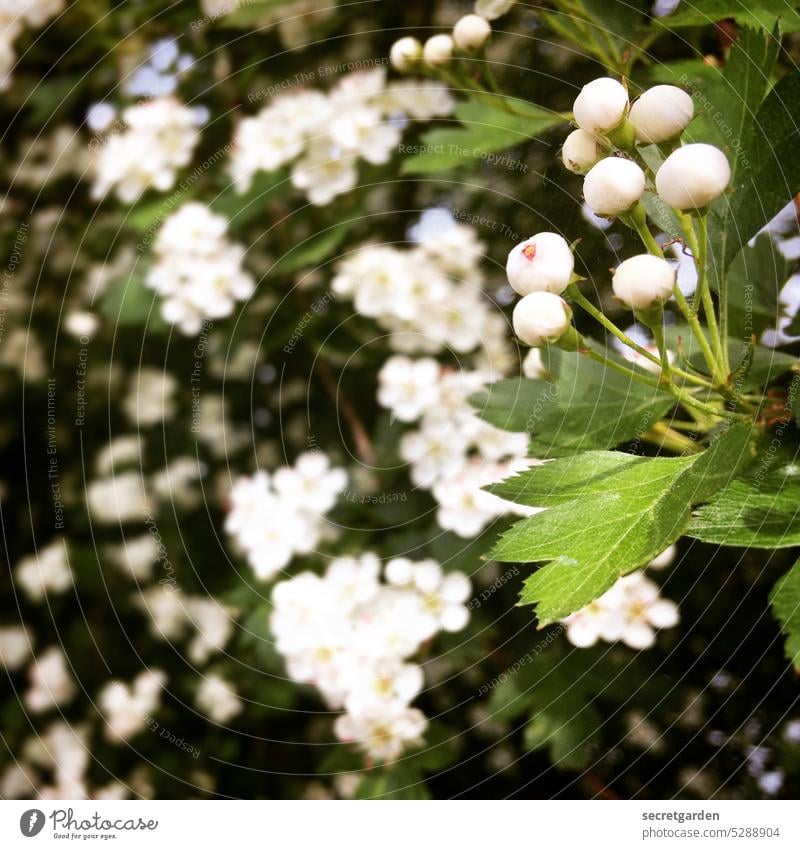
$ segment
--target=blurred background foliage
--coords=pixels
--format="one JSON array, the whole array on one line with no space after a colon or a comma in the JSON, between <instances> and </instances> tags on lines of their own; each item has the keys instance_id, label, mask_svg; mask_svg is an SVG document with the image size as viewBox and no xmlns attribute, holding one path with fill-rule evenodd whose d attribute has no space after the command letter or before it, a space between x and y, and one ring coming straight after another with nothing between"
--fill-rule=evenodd
<instances>
[{"instance_id":1,"label":"blurred background foliage","mask_svg":"<svg viewBox=\"0 0 800 849\"><path fill-rule=\"evenodd\" d=\"M581 237L582 269L598 300L613 317L607 270L634 248L635 235L618 225L606 232L590 226L581 213L579 178L566 173L557 158L566 125L560 120L585 82L603 73L603 60L631 68L634 86L674 80L726 105L725 65L732 45L746 26L771 27L784 16L779 75L800 53L798 13L765 3L706 3L724 12L711 23L702 3L682 4L670 26L650 18L650 2L521 3L496 23L489 56L501 90L540 108L487 128L480 115L490 107L459 91L459 117L408 130L404 145L446 142L505 154L500 164L478 156L396 154L388 166L360 166L358 187L325 207L308 206L282 171L261 175L247 194L236 195L222 161L238 117L258 111L268 89L294 77L326 89L355 61L383 62L396 38L409 33L424 38L472 10L470 2L358 2L317 4L256 0L215 21L196 3L78 1L41 30L26 32L16 45L21 59L0 102L2 114L3 249L10 262L17 244L20 256L4 305L4 337L0 345L2 525L6 566L55 538L66 537L77 589L33 605L15 591L7 569L2 586L2 624L25 621L41 646L62 644L82 692L62 712L77 725L93 714L93 698L110 676L131 680L145 664L157 664L171 679L157 721L199 750L198 758L146 731L122 747L93 737L91 782L137 775L134 793L159 797L305 797L353 793L336 775L356 774L359 795L513 797L759 797L771 794L760 781L765 772L782 771L781 797L800 793L799 690L767 606L767 590L794 559L782 550L769 558L684 540L668 580L670 596L681 600L682 624L646 653L609 645L581 651L558 639L489 693L479 693L546 638L517 603L518 581L508 581L475 611L465 632L444 636L424 663L431 685L418 701L432 721L425 748L390 767L373 769L331 736L330 718L313 691L289 681L268 634L269 591L235 570L221 529L230 480L261 465L269 469L317 444L345 463L359 448L334 407L336 392L353 402L377 452L380 492L406 492L410 484L397 459L398 425L375 402L376 373L387 352L366 318L343 322L336 304L316 313L290 358L282 350L299 320L329 284L335 260L366 240L402 244L423 210L442 205L475 225L487 248L488 289L501 309L510 302L502 268L515 238L548 229ZM166 370L176 376L175 414L162 425L144 430L140 468L151 474L177 455L198 456L206 469L201 498L159 511L158 530L179 584L188 592L213 595L238 610L236 631L214 667L232 675L247 706L230 730L210 722L191 706L194 677L179 649L153 636L124 579L102 552L123 538L122 528L95 524L84 502L99 448L130 428L121 407L143 366ZM155 293L144 286L154 229L183 201L199 197L230 219L230 235L247 247L247 265L259 281L256 296L201 337L215 357L243 363L239 380L203 365L202 391L223 395L236 433L223 447L192 432L192 378L199 338L179 336L160 318ZM82 155L93 143L86 112L96 102L126 103L125 84L155 41L176 37L194 60L175 94L211 114L185 177L204 162L211 165L173 191L148 193L134 205L91 198ZM478 564L503 522L469 543L437 528L432 497L416 489L411 501L377 505L343 499L332 516L346 532L340 550L373 549L387 558L410 550L472 573L478 590L500 574L495 563ZM0 766L11 764L38 725L19 703L25 680L13 674L2 685ZM63 315L92 304L103 320L88 346L62 329ZM50 446L54 438L66 527L55 529ZM717 131L703 107L690 132L703 140ZM85 424L75 422L85 367ZM585 10L591 36L574 26L576 11ZM416 521L398 532L383 532L386 523L402 527L403 510Z\"/></svg>"}]
</instances>

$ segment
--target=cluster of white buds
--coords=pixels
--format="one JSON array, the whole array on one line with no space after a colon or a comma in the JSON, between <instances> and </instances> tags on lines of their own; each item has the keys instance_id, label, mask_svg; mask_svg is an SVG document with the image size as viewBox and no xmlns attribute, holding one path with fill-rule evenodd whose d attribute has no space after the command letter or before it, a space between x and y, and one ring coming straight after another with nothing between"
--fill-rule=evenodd
<instances>
[{"instance_id":1,"label":"cluster of white buds","mask_svg":"<svg viewBox=\"0 0 800 849\"><path fill-rule=\"evenodd\" d=\"M423 45L418 39L408 36L400 39L394 43L390 51L390 61L394 68L402 73L407 73L416 69L423 63L431 68L440 68L448 65L457 51L466 55L475 54L483 48L491 35L491 26L487 18L479 14L468 14L460 19L453 28L452 34L442 33L430 37Z\"/></svg>"},{"instance_id":2,"label":"cluster of white buds","mask_svg":"<svg viewBox=\"0 0 800 849\"><path fill-rule=\"evenodd\" d=\"M573 280L574 258L570 246L563 237L555 233L541 232L517 245L509 254L506 267L507 275L510 285L522 298L514 309L513 324L516 335L525 344L533 348L561 341L571 328L572 311L561 296Z\"/></svg>"},{"instance_id":3,"label":"cluster of white buds","mask_svg":"<svg viewBox=\"0 0 800 849\"><path fill-rule=\"evenodd\" d=\"M691 144L675 147L695 115L691 96L680 88L669 85L659 85L647 90L631 104L626 86L611 78L605 77L594 80L583 87L573 104L573 118L578 127L566 138L562 151L562 162L571 172L585 175L583 190L587 205L598 217L626 216L636 207L645 191L647 182L645 171L628 156L640 144L658 144L666 152L673 148L655 175L655 187L660 197L668 206L681 211L700 210L721 196L730 182L731 173L727 158L721 150L709 144ZM619 155L607 155L612 147L623 152Z\"/></svg>"}]
</instances>

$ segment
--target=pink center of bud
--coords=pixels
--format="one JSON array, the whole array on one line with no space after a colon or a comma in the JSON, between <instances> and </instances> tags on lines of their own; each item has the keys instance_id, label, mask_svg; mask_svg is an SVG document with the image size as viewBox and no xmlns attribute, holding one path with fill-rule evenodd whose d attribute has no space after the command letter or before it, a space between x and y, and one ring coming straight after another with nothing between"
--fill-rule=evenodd
<instances>
[{"instance_id":1,"label":"pink center of bud","mask_svg":"<svg viewBox=\"0 0 800 849\"><path fill-rule=\"evenodd\" d=\"M523 248L522 254L525 258L531 261L535 258L536 252L536 244L530 244Z\"/></svg>"}]
</instances>

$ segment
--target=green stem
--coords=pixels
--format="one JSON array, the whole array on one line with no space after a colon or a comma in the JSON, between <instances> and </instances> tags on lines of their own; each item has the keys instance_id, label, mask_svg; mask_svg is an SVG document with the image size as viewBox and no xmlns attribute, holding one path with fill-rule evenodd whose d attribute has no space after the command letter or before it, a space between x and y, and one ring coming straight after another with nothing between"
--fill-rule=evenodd
<instances>
[{"instance_id":1,"label":"green stem","mask_svg":"<svg viewBox=\"0 0 800 849\"><path fill-rule=\"evenodd\" d=\"M632 339L597 308L579 291L578 286L574 284L568 290L569 296L614 336L637 353L656 365L662 365L662 360ZM678 368L671 366L671 372L692 383L712 389L712 384L704 378Z\"/></svg>"},{"instance_id":2,"label":"green stem","mask_svg":"<svg viewBox=\"0 0 800 849\"><path fill-rule=\"evenodd\" d=\"M722 363L727 375L731 373L730 358L728 346L728 302L726 282L724 276L720 276L718 290L719 318L718 332L721 344ZM702 212L699 217L698 224L703 254L702 262L704 271L705 287L710 293L708 278L708 223L707 212Z\"/></svg>"},{"instance_id":3,"label":"green stem","mask_svg":"<svg viewBox=\"0 0 800 849\"><path fill-rule=\"evenodd\" d=\"M660 389L665 389L676 398L679 403L722 419L730 418L730 414L698 400L685 392L673 383L668 383L643 375L616 362L589 348L580 348L579 352L583 355L636 381L653 388Z\"/></svg>"},{"instance_id":4,"label":"green stem","mask_svg":"<svg viewBox=\"0 0 800 849\"><path fill-rule=\"evenodd\" d=\"M652 378L628 368L617 362L609 359L597 352L589 348L580 348L580 353L597 362L643 384L653 388L661 388L661 382L655 378Z\"/></svg>"},{"instance_id":5,"label":"green stem","mask_svg":"<svg viewBox=\"0 0 800 849\"><path fill-rule=\"evenodd\" d=\"M669 358L669 353L666 344L663 325L663 314L662 321L654 322L651 328L657 346L661 357L661 373L665 380L672 382L671 370L672 370Z\"/></svg>"},{"instance_id":6,"label":"green stem","mask_svg":"<svg viewBox=\"0 0 800 849\"><path fill-rule=\"evenodd\" d=\"M688 322L696 338L713 380L721 385L725 385L726 379L721 366L717 361L711 348L696 314L689 305L677 282L674 289L674 296L682 313Z\"/></svg>"},{"instance_id":7,"label":"green stem","mask_svg":"<svg viewBox=\"0 0 800 849\"><path fill-rule=\"evenodd\" d=\"M726 381L726 375L722 373L722 366L717 362L696 314L689 306L677 283L674 289L674 295L679 307L689 324L697 340L713 379L723 385ZM623 218L624 222L638 233L643 243L650 253L661 258L665 258L663 250L652 234L647 224L646 213L642 204L639 201L630 214Z\"/></svg>"},{"instance_id":8,"label":"green stem","mask_svg":"<svg viewBox=\"0 0 800 849\"><path fill-rule=\"evenodd\" d=\"M702 212L698 217L698 225L699 237L695 231L694 223L691 216L682 212L676 212L685 233L696 264L698 278L696 298L702 303L712 342L715 358L720 365L726 378L729 371L724 344L724 336L721 336L717 323L715 309L708 282L707 265L708 240L706 215Z\"/></svg>"},{"instance_id":9,"label":"green stem","mask_svg":"<svg viewBox=\"0 0 800 849\"><path fill-rule=\"evenodd\" d=\"M663 250L656 240L649 228L646 217L646 212L640 200L630 213L620 217L626 224L637 232L649 253L664 259L664 254Z\"/></svg>"},{"instance_id":10,"label":"green stem","mask_svg":"<svg viewBox=\"0 0 800 849\"><path fill-rule=\"evenodd\" d=\"M696 441L676 431L664 421L660 421L644 434L642 438L650 443L682 454L689 453L700 453L703 449L698 445Z\"/></svg>"}]
</instances>

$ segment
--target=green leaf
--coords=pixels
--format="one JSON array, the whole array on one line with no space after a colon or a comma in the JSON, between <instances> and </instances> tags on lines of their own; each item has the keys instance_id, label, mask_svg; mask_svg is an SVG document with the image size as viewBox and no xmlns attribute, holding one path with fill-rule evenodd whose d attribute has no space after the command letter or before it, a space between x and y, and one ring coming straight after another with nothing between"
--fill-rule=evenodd
<instances>
[{"instance_id":1,"label":"green leaf","mask_svg":"<svg viewBox=\"0 0 800 849\"><path fill-rule=\"evenodd\" d=\"M789 276L789 264L769 234L764 233L758 236L753 246L745 245L732 263L728 272L729 310L729 336L739 340L749 339L752 334L760 335L765 328L775 325L780 309L779 294Z\"/></svg>"},{"instance_id":2,"label":"green leaf","mask_svg":"<svg viewBox=\"0 0 800 849\"><path fill-rule=\"evenodd\" d=\"M516 524L500 538L490 556L501 562L547 562L524 582L521 604L534 604L541 626L562 619L595 599L612 586L619 577L647 563L687 530L692 505L704 502L735 478L750 460L750 425L733 425L705 451L692 456L668 458L625 457L614 469L614 459L595 453L534 467L518 477L530 478L531 493L546 492L563 468L573 498L562 501L557 491L551 495L553 506ZM585 485L581 487L576 473L580 459L585 459ZM548 480L541 489L531 481L543 470Z\"/></svg>"},{"instance_id":3,"label":"green leaf","mask_svg":"<svg viewBox=\"0 0 800 849\"><path fill-rule=\"evenodd\" d=\"M785 25L785 29L793 31L800 26L800 15L793 5L784 0L711 0L684 0L676 12L671 15L655 20L658 24L671 28L707 25L730 17L744 26L760 26L771 30L779 18Z\"/></svg>"},{"instance_id":4,"label":"green leaf","mask_svg":"<svg viewBox=\"0 0 800 849\"><path fill-rule=\"evenodd\" d=\"M740 163L721 256L724 271L746 243L800 191L800 158L796 155L800 142L800 126L797 121L800 110L800 71L794 71L782 79L771 91L751 123L752 137L747 143Z\"/></svg>"},{"instance_id":5,"label":"green leaf","mask_svg":"<svg viewBox=\"0 0 800 849\"><path fill-rule=\"evenodd\" d=\"M344 240L352 226L356 223L356 219L344 221L315 234L292 248L278 262L275 270L279 272L291 272L306 267L317 267L330 257L334 253Z\"/></svg>"},{"instance_id":6,"label":"green leaf","mask_svg":"<svg viewBox=\"0 0 800 849\"><path fill-rule=\"evenodd\" d=\"M672 396L633 380L577 353L568 353L554 350L549 353L552 380L511 379L498 382L469 399L481 417L498 427L514 431L526 431L532 434L531 453L540 458L567 455L587 450L609 448L642 435L675 404Z\"/></svg>"},{"instance_id":7,"label":"green leaf","mask_svg":"<svg viewBox=\"0 0 800 849\"><path fill-rule=\"evenodd\" d=\"M782 632L786 635L785 652L786 656L793 664L796 670L800 673L800 560L774 585L769 598L773 609L773 613L780 624Z\"/></svg>"},{"instance_id":8,"label":"green leaf","mask_svg":"<svg viewBox=\"0 0 800 849\"><path fill-rule=\"evenodd\" d=\"M791 460L780 465L767 475L745 480L733 481L708 503L696 510L686 534L701 541L722 545L770 549L791 547L800 544L800 463Z\"/></svg>"},{"instance_id":9,"label":"green leaf","mask_svg":"<svg viewBox=\"0 0 800 849\"><path fill-rule=\"evenodd\" d=\"M479 164L482 158L489 154L501 151L534 138L548 129L564 122L563 117L553 112L523 101L513 100L508 102L513 109L522 114L515 114L474 101L462 103L456 108L455 117L466 126L456 128L436 129L422 135L419 145L408 145L414 155L402 163L402 174L427 174L458 167L467 167Z\"/></svg>"},{"instance_id":10,"label":"green leaf","mask_svg":"<svg viewBox=\"0 0 800 849\"><path fill-rule=\"evenodd\" d=\"M229 28L245 27L249 29L280 6L289 4L290 0L249 0L236 2L232 1L228 6L231 11L216 18L210 15L208 17L222 27Z\"/></svg>"},{"instance_id":11,"label":"green leaf","mask_svg":"<svg viewBox=\"0 0 800 849\"><path fill-rule=\"evenodd\" d=\"M553 764L558 768L580 769L589 762L593 747L603 723L600 712L593 703L598 695L606 691L613 676L608 657L600 659L596 650L577 650L566 646L558 628L551 631L533 651L527 651L520 657L527 662L515 671L509 670L493 688L489 703L490 714L497 721L513 721L524 716L529 716L524 732L524 746L531 750L546 748Z\"/></svg>"},{"instance_id":12,"label":"green leaf","mask_svg":"<svg viewBox=\"0 0 800 849\"><path fill-rule=\"evenodd\" d=\"M420 773L401 763L378 769L364 776L358 786L355 798L362 800L368 799L417 800L430 798L424 779Z\"/></svg>"},{"instance_id":13,"label":"green leaf","mask_svg":"<svg viewBox=\"0 0 800 849\"><path fill-rule=\"evenodd\" d=\"M211 201L210 206L213 211L226 217L234 230L242 227L262 216L266 224L269 220L267 203L275 200L292 189L287 168L272 172L259 172L253 179L251 187L243 193L237 191L235 185L227 181L224 189Z\"/></svg>"},{"instance_id":14,"label":"green leaf","mask_svg":"<svg viewBox=\"0 0 800 849\"><path fill-rule=\"evenodd\" d=\"M598 739L603 722L599 711L573 690L566 690L558 697L550 701L545 708L534 714L524 731L524 744L527 749L534 750L547 747L552 765L562 769L581 769L589 762L591 751L589 747Z\"/></svg>"},{"instance_id":15,"label":"green leaf","mask_svg":"<svg viewBox=\"0 0 800 849\"><path fill-rule=\"evenodd\" d=\"M166 326L160 314L157 293L145 285L146 270L135 270L128 279L110 282L101 302L101 312L117 325L139 325L147 323L151 329L161 329Z\"/></svg>"}]
</instances>

